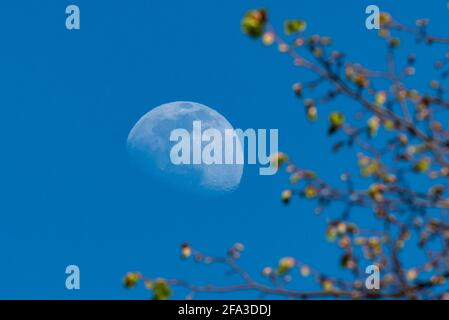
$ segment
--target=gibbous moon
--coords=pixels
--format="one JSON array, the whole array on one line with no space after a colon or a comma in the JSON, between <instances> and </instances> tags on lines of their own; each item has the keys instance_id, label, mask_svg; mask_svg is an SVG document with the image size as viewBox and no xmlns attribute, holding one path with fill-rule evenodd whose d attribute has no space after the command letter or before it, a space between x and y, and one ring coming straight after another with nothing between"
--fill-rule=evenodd
<instances>
[{"instance_id":1,"label":"gibbous moon","mask_svg":"<svg viewBox=\"0 0 449 320\"><path fill-rule=\"evenodd\" d=\"M205 194L218 194L231 192L238 188L243 173L244 165L235 163L227 164L206 163L194 164L173 164L170 157L170 151L177 141L170 141L170 135L174 129L184 129L190 133L190 145L193 146L193 121L201 121L202 132L208 129L217 129L223 137L222 152L223 158L225 154L225 147L224 138L226 129L233 129L232 125L221 114L210 108L199 103L182 101L164 104L153 109L144 115L134 126L130 132L127 141L128 152L132 159L146 172L160 182L191 192ZM241 140L236 139L235 148L242 152ZM191 147L189 157L193 160L193 147ZM202 148L210 142L201 142Z\"/></svg>"}]
</instances>

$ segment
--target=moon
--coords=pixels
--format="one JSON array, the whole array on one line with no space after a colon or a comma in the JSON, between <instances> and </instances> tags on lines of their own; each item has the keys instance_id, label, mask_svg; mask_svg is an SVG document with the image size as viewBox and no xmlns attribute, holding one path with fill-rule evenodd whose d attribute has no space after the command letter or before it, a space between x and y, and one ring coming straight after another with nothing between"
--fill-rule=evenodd
<instances>
[{"instance_id":1,"label":"moon","mask_svg":"<svg viewBox=\"0 0 449 320\"><path fill-rule=\"evenodd\" d=\"M193 138L193 121L201 121L202 131L212 128L218 130L224 138L225 129L234 129L225 117L211 108L196 102L180 101L164 104L152 109L138 120L128 135L127 144L128 153L133 161L148 174L160 182L185 191L203 194L221 194L233 192L239 187L244 168L244 164L203 164L173 164L170 158L170 149L177 143L170 140L171 131L177 129L186 129ZM236 139L235 148L242 150L241 140ZM190 155L192 160L192 148L190 148ZM223 156L225 146L223 142ZM201 142L203 148L205 143Z\"/></svg>"}]
</instances>

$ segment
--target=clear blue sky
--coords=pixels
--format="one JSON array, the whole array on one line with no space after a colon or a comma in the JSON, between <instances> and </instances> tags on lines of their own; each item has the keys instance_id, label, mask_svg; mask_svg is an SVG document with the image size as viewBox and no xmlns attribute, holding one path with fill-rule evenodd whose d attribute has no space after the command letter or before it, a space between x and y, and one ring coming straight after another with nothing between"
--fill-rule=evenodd
<instances>
[{"instance_id":1,"label":"clear blue sky","mask_svg":"<svg viewBox=\"0 0 449 320\"><path fill-rule=\"evenodd\" d=\"M246 166L241 186L234 194L220 198L206 199L180 193L158 184L137 170L129 160L125 148L128 131L144 113L165 102L187 100L203 103L219 111L237 128L278 128L281 148L301 165L315 170L323 177L337 183L341 171L355 168L356 160L351 152L334 156L330 150L332 144L326 136L324 116L315 126L305 121L302 104L291 93L291 85L296 81L306 79L305 74L293 67L288 58L245 37L240 30L240 19L247 9L267 7L274 23L280 27L284 18L302 18L308 20L308 32L332 35L336 47L348 53L351 60L365 63L374 68L383 68L384 47L374 32L365 29L365 6L374 4L411 24L415 18L430 17L432 30L439 34L448 33L449 12L444 1L309 1L181 1L142 1L0 1L0 133L2 149L0 155L0 298L51 298L74 299L117 298L145 298L150 296L142 290L124 291L121 281L125 272L137 270L149 276L176 277L189 279L197 283L231 283L233 278L225 279L221 268L205 268L179 260L179 244L186 240L206 253L220 254L237 241L245 243L247 249L241 263L256 275L267 264L275 265L280 257L290 255L333 274L340 274L335 247L324 240L325 217L314 217L312 204L299 201L287 208L279 202L279 194L288 183L285 175L270 177L259 176L257 166ZM65 6L76 3L81 9L81 30L69 32L65 28ZM81 269L81 291L65 290L65 266L76 263ZM436 49L418 53L423 61L442 52ZM426 83L431 73L423 71L417 76ZM201 298L242 297L238 296L200 295ZM181 298L184 291L177 291L175 297Z\"/></svg>"}]
</instances>

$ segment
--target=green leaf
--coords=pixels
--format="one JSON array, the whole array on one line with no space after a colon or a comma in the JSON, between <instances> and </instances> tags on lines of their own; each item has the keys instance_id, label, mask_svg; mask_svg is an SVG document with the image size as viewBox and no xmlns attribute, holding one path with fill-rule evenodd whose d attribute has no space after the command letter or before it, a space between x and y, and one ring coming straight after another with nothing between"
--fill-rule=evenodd
<instances>
[{"instance_id":1,"label":"green leaf","mask_svg":"<svg viewBox=\"0 0 449 320\"><path fill-rule=\"evenodd\" d=\"M415 164L413 168L414 171L420 173L427 171L430 167L430 159L426 157L421 159L416 163Z\"/></svg>"},{"instance_id":2,"label":"green leaf","mask_svg":"<svg viewBox=\"0 0 449 320\"><path fill-rule=\"evenodd\" d=\"M368 121L367 125L368 131L369 136L372 137L376 136L379 128L380 123L380 119L376 116L372 116Z\"/></svg>"},{"instance_id":3,"label":"green leaf","mask_svg":"<svg viewBox=\"0 0 449 320\"><path fill-rule=\"evenodd\" d=\"M287 257L283 258L279 261L278 272L279 275L283 275L290 271L295 265L295 263L296 263L294 259L290 257Z\"/></svg>"},{"instance_id":4,"label":"green leaf","mask_svg":"<svg viewBox=\"0 0 449 320\"><path fill-rule=\"evenodd\" d=\"M165 280L160 280L159 278L153 285L153 300L167 300L171 297L172 293L172 291Z\"/></svg>"},{"instance_id":5,"label":"green leaf","mask_svg":"<svg viewBox=\"0 0 449 320\"><path fill-rule=\"evenodd\" d=\"M332 134L334 133L343 125L344 121L345 121L344 116L341 112L332 112L329 117L329 121L330 125L328 130L328 134Z\"/></svg>"},{"instance_id":6,"label":"green leaf","mask_svg":"<svg viewBox=\"0 0 449 320\"><path fill-rule=\"evenodd\" d=\"M283 201L285 204L289 203L290 200L292 196L292 191L290 190L284 190L281 195L282 202Z\"/></svg>"},{"instance_id":7,"label":"green leaf","mask_svg":"<svg viewBox=\"0 0 449 320\"><path fill-rule=\"evenodd\" d=\"M286 35L289 35L295 33L304 31L306 28L306 22L302 20L286 20L284 24L284 31Z\"/></svg>"},{"instance_id":8,"label":"green leaf","mask_svg":"<svg viewBox=\"0 0 449 320\"><path fill-rule=\"evenodd\" d=\"M135 287L140 279L141 279L141 275L139 273L133 272L128 272L124 278L123 283L125 287L127 289Z\"/></svg>"},{"instance_id":9,"label":"green leaf","mask_svg":"<svg viewBox=\"0 0 449 320\"><path fill-rule=\"evenodd\" d=\"M264 32L266 21L266 10L262 9L258 9L256 10L252 10L247 12L242 20L241 24L243 32L249 36L255 38L259 38Z\"/></svg>"}]
</instances>

